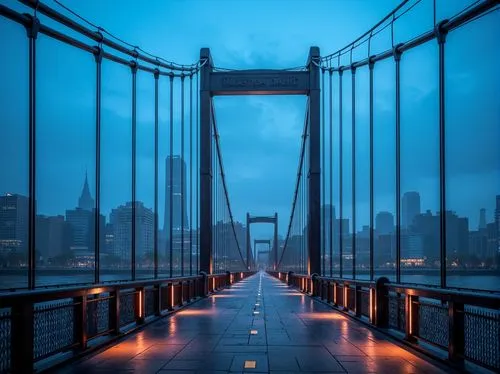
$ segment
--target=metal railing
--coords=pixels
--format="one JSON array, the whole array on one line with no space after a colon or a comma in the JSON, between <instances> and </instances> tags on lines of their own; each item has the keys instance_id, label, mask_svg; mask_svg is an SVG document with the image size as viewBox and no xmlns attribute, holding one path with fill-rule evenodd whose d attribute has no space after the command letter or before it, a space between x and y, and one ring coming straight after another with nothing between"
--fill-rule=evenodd
<instances>
[{"instance_id":1,"label":"metal railing","mask_svg":"<svg viewBox=\"0 0 500 374\"><path fill-rule=\"evenodd\" d=\"M427 354L440 358L436 353L436 348L447 353L447 362L463 370L467 361L494 371L500 370L500 295L490 293L470 292L420 286L413 286L391 283L384 276L374 281L365 281L315 276L281 272L268 272L273 276L305 293L324 301L336 309L383 331L413 347Z\"/></svg>"},{"instance_id":2,"label":"metal railing","mask_svg":"<svg viewBox=\"0 0 500 374\"><path fill-rule=\"evenodd\" d=\"M85 287L70 287L63 289L39 290L13 293L0 295L0 372L26 373L56 365L90 352L146 324L165 316L198 299L250 276L252 272L227 273L223 274L209 275L96 285Z\"/></svg>"}]
</instances>

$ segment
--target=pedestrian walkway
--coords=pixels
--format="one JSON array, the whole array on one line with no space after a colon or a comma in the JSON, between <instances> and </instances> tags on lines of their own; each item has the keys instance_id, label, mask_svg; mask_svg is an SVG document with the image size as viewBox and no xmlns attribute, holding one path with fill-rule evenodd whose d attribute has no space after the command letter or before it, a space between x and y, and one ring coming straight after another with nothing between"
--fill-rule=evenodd
<instances>
[{"instance_id":1,"label":"pedestrian walkway","mask_svg":"<svg viewBox=\"0 0 500 374\"><path fill-rule=\"evenodd\" d=\"M323 304L291 288L268 275L261 272L195 304L155 323L108 349L61 371L65 373L159 373L170 374L246 372L277 373L313 372L330 373L444 373L438 367L393 343L384 335L374 331Z\"/></svg>"}]
</instances>

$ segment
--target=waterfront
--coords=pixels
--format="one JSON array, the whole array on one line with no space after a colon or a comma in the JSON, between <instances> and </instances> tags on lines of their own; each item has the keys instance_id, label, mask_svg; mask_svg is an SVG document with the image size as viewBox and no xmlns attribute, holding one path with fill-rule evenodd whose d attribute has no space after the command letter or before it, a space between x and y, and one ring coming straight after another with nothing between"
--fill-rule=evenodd
<instances>
[{"instance_id":1,"label":"waterfront","mask_svg":"<svg viewBox=\"0 0 500 374\"><path fill-rule=\"evenodd\" d=\"M447 282L448 287L455 288L494 291L500 293L500 275L492 273L482 275L478 274L472 275L447 275ZM93 281L93 273L68 272L64 275L36 275L36 286L41 288L64 287L74 285L90 285ZM26 274L21 275L5 274L0 270L0 292L27 289L27 278ZM428 285L435 286L439 285L440 279L439 275L417 274L402 274L402 283ZM101 282L111 282L130 281L130 271L125 272L103 273L100 278ZM137 272L137 279L143 280L148 279L153 279L153 270ZM166 270L158 273L158 278L168 278L169 274ZM173 277L180 277L180 271L173 273ZM364 274L359 279L368 279ZM188 269L184 274L189 275Z\"/></svg>"}]
</instances>

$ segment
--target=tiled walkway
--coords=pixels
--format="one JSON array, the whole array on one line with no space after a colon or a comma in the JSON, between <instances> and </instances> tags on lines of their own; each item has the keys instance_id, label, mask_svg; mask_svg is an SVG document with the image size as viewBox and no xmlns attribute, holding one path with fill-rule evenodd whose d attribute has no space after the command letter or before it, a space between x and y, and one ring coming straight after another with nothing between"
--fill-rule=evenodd
<instances>
[{"instance_id":1,"label":"tiled walkway","mask_svg":"<svg viewBox=\"0 0 500 374\"><path fill-rule=\"evenodd\" d=\"M440 369L389 341L385 337L346 317L325 305L289 288L284 284L264 273L260 273L223 291L153 324L116 345L63 371L65 373L162 373L166 374L177 373L275 372L280 374L297 372L352 373L442 373ZM244 369L245 365L256 367Z\"/></svg>"}]
</instances>

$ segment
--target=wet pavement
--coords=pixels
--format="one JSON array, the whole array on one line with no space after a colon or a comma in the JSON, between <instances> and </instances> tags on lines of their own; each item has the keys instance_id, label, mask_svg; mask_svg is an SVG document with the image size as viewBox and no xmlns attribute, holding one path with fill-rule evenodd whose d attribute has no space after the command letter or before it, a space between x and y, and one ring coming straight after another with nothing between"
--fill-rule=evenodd
<instances>
[{"instance_id":1,"label":"wet pavement","mask_svg":"<svg viewBox=\"0 0 500 374\"><path fill-rule=\"evenodd\" d=\"M165 373L239 373L243 372L280 373L312 372L317 373L445 373L430 361L409 352L383 335L317 301L293 289L264 273L259 273L218 293L200 301L170 316L156 322L107 349L60 371L62 373Z\"/></svg>"}]
</instances>

